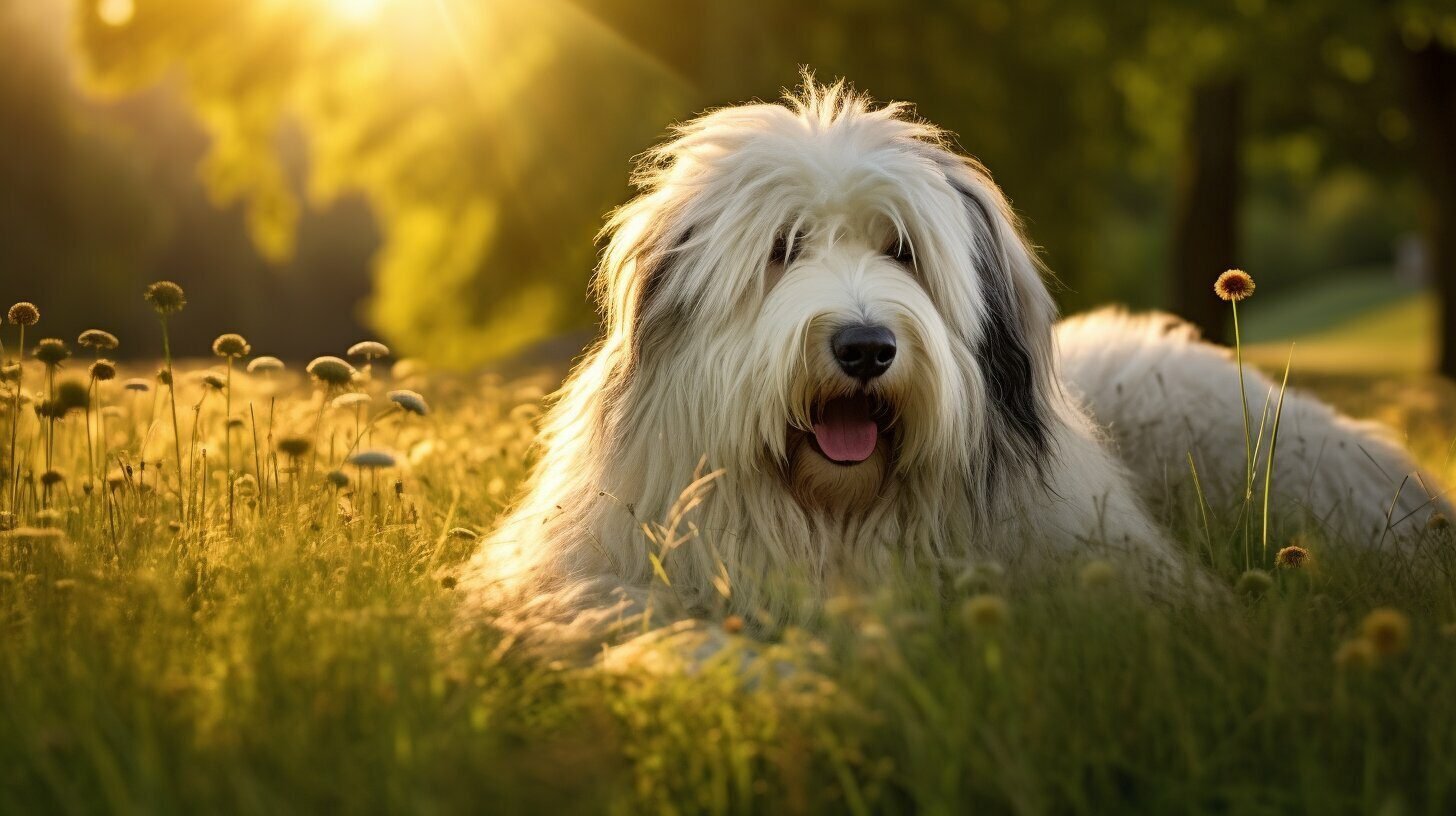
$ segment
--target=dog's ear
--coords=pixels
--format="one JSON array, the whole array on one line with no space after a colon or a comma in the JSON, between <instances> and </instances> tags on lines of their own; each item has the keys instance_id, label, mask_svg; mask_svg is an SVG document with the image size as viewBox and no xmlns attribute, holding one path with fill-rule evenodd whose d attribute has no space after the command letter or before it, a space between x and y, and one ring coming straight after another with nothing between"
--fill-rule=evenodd
<instances>
[{"instance_id":1,"label":"dog's ear","mask_svg":"<svg viewBox=\"0 0 1456 816\"><path fill-rule=\"evenodd\" d=\"M1044 270L1032 246L1026 240L1010 204L980 164L970 159L958 159L948 170L950 181L963 200L972 230L972 259L983 301L983 328L974 350L983 372L993 426L990 441L992 456L988 473L994 479L1002 457L1011 457L1039 472L1050 450L1051 401L1054 388L1052 330L1057 310L1043 279Z\"/></svg>"},{"instance_id":2,"label":"dog's ear","mask_svg":"<svg viewBox=\"0 0 1456 816\"><path fill-rule=\"evenodd\" d=\"M677 316L682 309L663 294L670 272L692 235L692 228L676 226L676 222L645 197L632 202L612 216L602 234L609 239L593 286L604 318L607 338L629 350L634 364L640 363L642 355L670 337L672 328L682 322Z\"/></svg>"}]
</instances>

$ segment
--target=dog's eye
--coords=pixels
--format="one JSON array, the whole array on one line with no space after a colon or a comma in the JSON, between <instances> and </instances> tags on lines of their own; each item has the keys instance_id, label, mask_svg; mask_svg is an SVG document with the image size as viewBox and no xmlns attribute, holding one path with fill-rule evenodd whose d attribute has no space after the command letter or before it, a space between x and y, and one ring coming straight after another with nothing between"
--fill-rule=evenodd
<instances>
[{"instance_id":1,"label":"dog's eye","mask_svg":"<svg viewBox=\"0 0 1456 816\"><path fill-rule=\"evenodd\" d=\"M912 247L909 241L904 239L897 239L886 249L885 254L897 262L909 268L913 268L915 264L915 259Z\"/></svg>"},{"instance_id":2,"label":"dog's eye","mask_svg":"<svg viewBox=\"0 0 1456 816\"><path fill-rule=\"evenodd\" d=\"M776 236L769 258L769 264L787 265L793 263L799 256L802 244L799 240L794 241L791 250L786 236Z\"/></svg>"}]
</instances>

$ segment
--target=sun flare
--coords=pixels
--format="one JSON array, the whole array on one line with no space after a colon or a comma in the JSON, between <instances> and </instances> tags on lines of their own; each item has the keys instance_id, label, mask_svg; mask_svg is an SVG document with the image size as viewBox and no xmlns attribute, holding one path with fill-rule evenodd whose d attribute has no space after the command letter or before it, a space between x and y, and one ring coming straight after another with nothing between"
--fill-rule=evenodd
<instances>
[{"instance_id":1,"label":"sun flare","mask_svg":"<svg viewBox=\"0 0 1456 816\"><path fill-rule=\"evenodd\" d=\"M388 0L325 0L327 8L339 18L347 22L360 24L370 22L377 18Z\"/></svg>"}]
</instances>

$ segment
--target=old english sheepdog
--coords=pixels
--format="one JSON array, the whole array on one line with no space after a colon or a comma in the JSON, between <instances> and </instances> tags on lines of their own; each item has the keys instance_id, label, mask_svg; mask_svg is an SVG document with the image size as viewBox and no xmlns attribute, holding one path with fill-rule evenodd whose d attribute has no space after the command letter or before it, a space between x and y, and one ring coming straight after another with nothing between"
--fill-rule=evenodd
<instances>
[{"instance_id":1,"label":"old english sheepdog","mask_svg":"<svg viewBox=\"0 0 1456 816\"><path fill-rule=\"evenodd\" d=\"M955 152L948 135L899 104L876 106L841 83L826 87L811 81L782 104L756 103L713 111L675 129L669 141L646 154L635 179L641 194L611 215L603 234L609 240L595 283L606 329L543 416L538 461L523 494L469 564L467 616L511 616L531 635L552 631L596 638L608 622L734 613L764 627L801 617L829 592L875 584L920 566L1114 558L1151 591L1178 594L1204 567L1164 529L1195 461L1205 503L1223 510L1240 502L1248 476L1237 370L1226 350L1202 342L1176 318L1103 311L1058 324L1044 272L1007 200L979 163ZM1283 407L1274 496L1281 518L1297 516L1337 540L1387 547L1446 504L1433 480L1377 428L1347 419L1309 397L1290 392ZM1257 420L1273 384L1249 371L1248 403Z\"/></svg>"}]
</instances>

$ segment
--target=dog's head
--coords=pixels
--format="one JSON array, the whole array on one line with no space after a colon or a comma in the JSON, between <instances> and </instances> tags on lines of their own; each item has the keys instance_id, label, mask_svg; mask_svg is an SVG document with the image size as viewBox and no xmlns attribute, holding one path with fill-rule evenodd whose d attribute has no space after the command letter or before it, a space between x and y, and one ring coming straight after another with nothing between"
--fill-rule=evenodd
<instances>
[{"instance_id":1,"label":"dog's head","mask_svg":"<svg viewBox=\"0 0 1456 816\"><path fill-rule=\"evenodd\" d=\"M713 111L678 128L670 141L647 154L636 178L642 194L613 215L604 233L611 237L597 283L607 322L608 344L622 360L614 376L638 386L626 421L651 424L667 445L731 469L774 470L804 506L843 512L871 505L895 480L960 478L973 494L1011 473L1036 472L1049 446L1052 305L1036 258L1023 239L1008 203L978 163L953 152L945 132L914 118L903 104L875 107L840 84L824 87L810 81L784 104L754 104Z\"/></svg>"}]
</instances>

